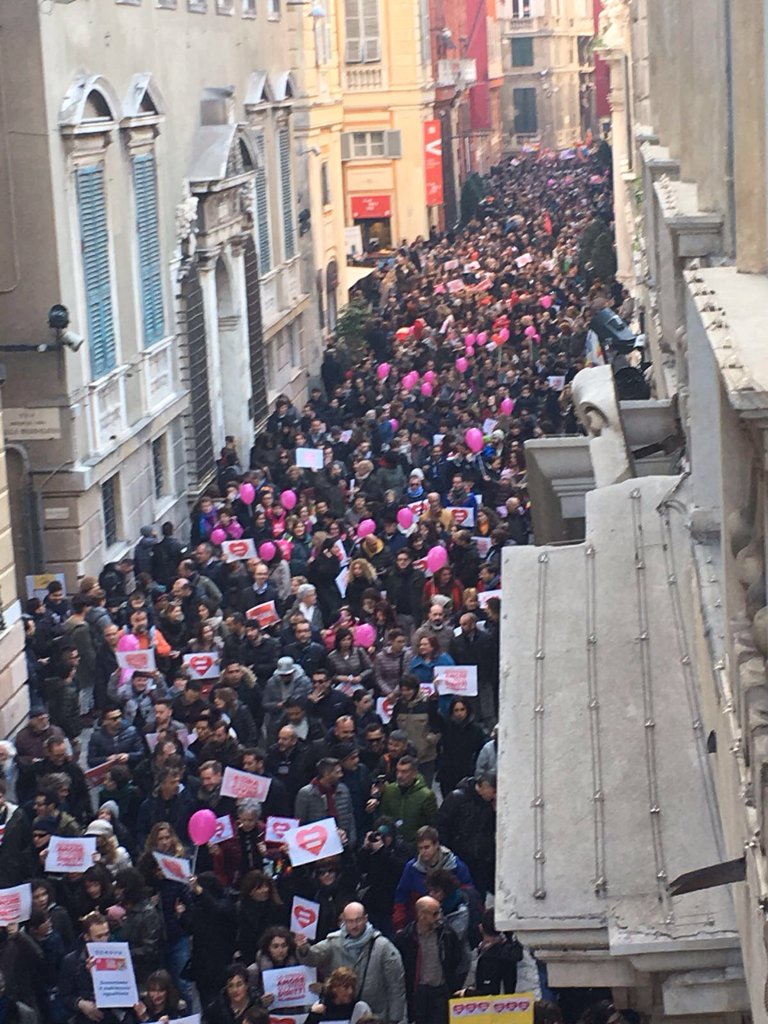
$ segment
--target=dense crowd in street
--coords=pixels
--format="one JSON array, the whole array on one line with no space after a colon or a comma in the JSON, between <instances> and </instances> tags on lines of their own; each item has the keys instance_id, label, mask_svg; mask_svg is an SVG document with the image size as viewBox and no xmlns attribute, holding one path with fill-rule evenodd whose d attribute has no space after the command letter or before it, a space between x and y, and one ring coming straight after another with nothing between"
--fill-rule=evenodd
<instances>
[{"instance_id":1,"label":"dense crowd in street","mask_svg":"<svg viewBox=\"0 0 768 1024\"><path fill-rule=\"evenodd\" d=\"M590 310L623 302L614 282L594 281L580 264L579 240L590 221L611 218L610 180L593 154L578 152L568 160L528 157L508 162L486 178L487 196L467 227L404 246L359 286L372 311L360 346L330 345L304 408L279 396L264 430L253 439L226 438L214 484L193 509L189 544L176 539L172 523L145 527L131 558L108 565L69 596L58 581L27 605L25 619L31 707L28 724L0 750L0 891L31 883L31 909L0 929L0 1020L25 1024L143 1024L202 1012L204 1024L263 1024L273 1010L283 1020L447 1024L449 996L516 992L523 951L514 936L496 929L494 905L502 556L506 546L528 544L531 528L523 442L542 435L577 431L568 383L583 365ZM97 1007L96 961L86 943L127 942L139 991L131 1007ZM95 839L95 852L83 871L50 867L58 839ZM554 1023L562 1017L543 976L535 1019ZM622 1020L606 1002L589 1011L588 1021Z\"/></svg>"}]
</instances>

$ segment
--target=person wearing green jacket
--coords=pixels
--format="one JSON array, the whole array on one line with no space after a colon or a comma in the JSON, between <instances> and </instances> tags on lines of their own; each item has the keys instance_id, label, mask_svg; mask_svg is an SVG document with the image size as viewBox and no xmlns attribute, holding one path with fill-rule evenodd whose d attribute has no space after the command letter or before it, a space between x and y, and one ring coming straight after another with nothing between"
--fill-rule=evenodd
<instances>
[{"instance_id":1,"label":"person wearing green jacket","mask_svg":"<svg viewBox=\"0 0 768 1024\"><path fill-rule=\"evenodd\" d=\"M398 760L396 768L396 782L384 785L377 813L393 819L396 823L405 848L415 850L417 832L423 825L433 825L437 814L437 804L435 795L419 773L417 758L405 754Z\"/></svg>"}]
</instances>

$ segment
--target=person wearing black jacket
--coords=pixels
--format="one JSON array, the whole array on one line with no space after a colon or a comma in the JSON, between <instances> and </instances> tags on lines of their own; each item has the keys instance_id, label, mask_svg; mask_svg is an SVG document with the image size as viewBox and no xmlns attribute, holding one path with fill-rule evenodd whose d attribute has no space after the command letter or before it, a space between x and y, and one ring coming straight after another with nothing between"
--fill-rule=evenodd
<instances>
[{"instance_id":1,"label":"person wearing black jacket","mask_svg":"<svg viewBox=\"0 0 768 1024\"><path fill-rule=\"evenodd\" d=\"M400 627L410 636L411 632L421 624L424 610L423 593L426 576L413 566L413 555L409 549L403 548L395 555L395 564L386 574L383 581L387 598L393 607Z\"/></svg>"},{"instance_id":2,"label":"person wearing black jacket","mask_svg":"<svg viewBox=\"0 0 768 1024\"><path fill-rule=\"evenodd\" d=\"M178 575L178 566L184 554L184 545L173 536L174 530L173 524L169 521L162 524L161 530L162 538L152 549L151 558L151 573L154 580L169 590Z\"/></svg>"},{"instance_id":3,"label":"person wearing black jacket","mask_svg":"<svg viewBox=\"0 0 768 1024\"><path fill-rule=\"evenodd\" d=\"M448 1024L448 1000L459 985L458 977L461 955L460 942L455 932L441 920L441 906L433 897L425 896L417 900L415 906L416 919L396 934L394 942L401 954L405 971L409 1019L416 1024Z\"/></svg>"},{"instance_id":4,"label":"person wearing black jacket","mask_svg":"<svg viewBox=\"0 0 768 1024\"><path fill-rule=\"evenodd\" d=\"M191 975L194 979L202 1006L208 1006L220 990L221 980L234 955L237 937L237 918L235 906L225 894L223 887L212 872L204 872L189 881L192 897L187 907L180 914L181 925L192 937Z\"/></svg>"},{"instance_id":5,"label":"person wearing black jacket","mask_svg":"<svg viewBox=\"0 0 768 1024\"><path fill-rule=\"evenodd\" d=\"M109 924L105 916L97 912L91 912L83 920L83 945L65 957L62 964L59 982L59 993L64 1006L73 1017L74 1024L91 1024L95 1021L99 1021L103 1024L119 1024L119 1017L112 1010L97 1010L92 975L87 965L89 958L85 943L101 943L108 942L110 938Z\"/></svg>"},{"instance_id":6,"label":"person wearing black jacket","mask_svg":"<svg viewBox=\"0 0 768 1024\"><path fill-rule=\"evenodd\" d=\"M465 980L462 995L471 996L510 994L517 991L517 964L523 959L523 947L514 937L510 938L496 929L493 908L488 908L483 912L480 924L481 942L473 952L469 971Z\"/></svg>"},{"instance_id":7,"label":"person wearing black jacket","mask_svg":"<svg viewBox=\"0 0 768 1024\"><path fill-rule=\"evenodd\" d=\"M0 825L3 829L2 840L0 844L0 888L13 887L26 881L27 854L32 844L32 833L30 823L21 808L6 799L7 787L6 781L0 777Z\"/></svg>"},{"instance_id":8,"label":"person wearing black jacket","mask_svg":"<svg viewBox=\"0 0 768 1024\"><path fill-rule=\"evenodd\" d=\"M280 644L278 640L264 633L254 620L246 620L244 652L241 663L250 668L262 690L277 668L277 662L281 655Z\"/></svg>"},{"instance_id":9,"label":"person wearing black jacket","mask_svg":"<svg viewBox=\"0 0 768 1024\"><path fill-rule=\"evenodd\" d=\"M435 823L442 841L467 865L478 892L483 896L494 889L496 838L496 774L488 771L477 778L465 778L446 798L439 809Z\"/></svg>"},{"instance_id":10,"label":"person wearing black jacket","mask_svg":"<svg viewBox=\"0 0 768 1024\"><path fill-rule=\"evenodd\" d=\"M448 652L453 659L456 665L473 665L477 667L478 696L476 702L476 716L489 730L498 719L498 679L492 659L493 651L489 638L477 628L477 618L471 611L461 615L459 621L460 633L451 638L448 647Z\"/></svg>"},{"instance_id":11,"label":"person wearing black jacket","mask_svg":"<svg viewBox=\"0 0 768 1024\"><path fill-rule=\"evenodd\" d=\"M408 858L407 854L398 842L396 825L392 819L381 817L375 821L373 829L366 834L363 844L357 855L357 862L362 878L361 898L365 905L372 924L388 938L393 938L392 917L395 891Z\"/></svg>"}]
</instances>

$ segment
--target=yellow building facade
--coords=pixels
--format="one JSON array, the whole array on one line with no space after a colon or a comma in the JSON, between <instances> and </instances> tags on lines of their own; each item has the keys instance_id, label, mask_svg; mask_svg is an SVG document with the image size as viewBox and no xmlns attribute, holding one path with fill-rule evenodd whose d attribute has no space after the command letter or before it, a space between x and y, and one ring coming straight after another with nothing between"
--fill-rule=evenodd
<instances>
[{"instance_id":1,"label":"yellow building facade","mask_svg":"<svg viewBox=\"0 0 768 1024\"><path fill-rule=\"evenodd\" d=\"M308 290L315 294L321 327L326 334L334 329L338 310L346 301L344 192L341 157L341 141L343 117L341 52L337 8L343 6L343 0L324 0L301 9L300 36L302 90L295 114L295 141L306 160L309 211L315 279Z\"/></svg>"},{"instance_id":2,"label":"yellow building facade","mask_svg":"<svg viewBox=\"0 0 768 1024\"><path fill-rule=\"evenodd\" d=\"M430 222L426 196L424 140L424 122L433 118L434 98L430 49L429 3L425 0L334 0L338 38L342 102L341 156L346 227L360 230L348 232L348 246L358 237L365 248L375 239L381 249L428 232Z\"/></svg>"}]
</instances>

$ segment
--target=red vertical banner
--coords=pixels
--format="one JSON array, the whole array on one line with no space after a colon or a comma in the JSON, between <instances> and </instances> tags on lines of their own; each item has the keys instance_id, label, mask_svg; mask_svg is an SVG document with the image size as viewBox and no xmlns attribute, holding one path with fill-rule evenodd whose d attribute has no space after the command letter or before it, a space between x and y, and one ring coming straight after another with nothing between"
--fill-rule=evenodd
<instances>
[{"instance_id":1,"label":"red vertical banner","mask_svg":"<svg viewBox=\"0 0 768 1024\"><path fill-rule=\"evenodd\" d=\"M424 121L424 141L425 163L426 195L427 206L441 206L444 202L442 151L442 130L440 121L436 120Z\"/></svg>"}]
</instances>

